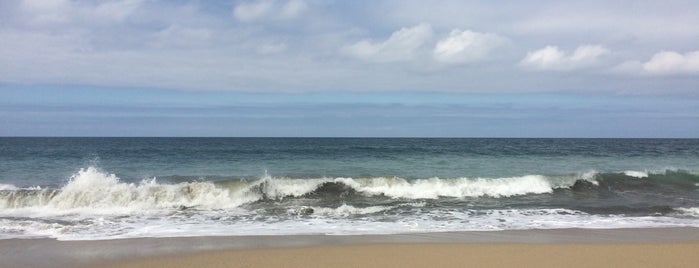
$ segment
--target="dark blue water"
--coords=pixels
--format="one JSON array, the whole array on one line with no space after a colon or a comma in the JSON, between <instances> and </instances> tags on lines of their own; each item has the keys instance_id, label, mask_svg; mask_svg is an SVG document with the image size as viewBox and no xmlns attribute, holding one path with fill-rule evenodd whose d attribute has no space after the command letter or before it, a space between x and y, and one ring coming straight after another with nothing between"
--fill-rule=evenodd
<instances>
[{"instance_id":1,"label":"dark blue water","mask_svg":"<svg viewBox=\"0 0 699 268\"><path fill-rule=\"evenodd\" d=\"M699 139L470 139L354 138L0 138L0 237L55 237L65 239L83 239L151 236L323 233L363 233L579 227L604 228L675 226L699 226ZM147 227L159 224L162 228L154 230Z\"/></svg>"},{"instance_id":2,"label":"dark blue water","mask_svg":"<svg viewBox=\"0 0 699 268\"><path fill-rule=\"evenodd\" d=\"M10 183L21 187L36 186L59 186L82 167L98 166L108 172L117 174L123 180L131 182L153 177L164 178L172 177L180 180L244 178L258 178L267 172L274 176L299 178L395 176L410 179L437 177L441 178L478 177L494 178L537 174L557 175L595 171L602 172L686 170L693 171L699 169L699 140L680 139L676 140L662 139L435 139L311 138L0 138L0 183Z\"/></svg>"}]
</instances>

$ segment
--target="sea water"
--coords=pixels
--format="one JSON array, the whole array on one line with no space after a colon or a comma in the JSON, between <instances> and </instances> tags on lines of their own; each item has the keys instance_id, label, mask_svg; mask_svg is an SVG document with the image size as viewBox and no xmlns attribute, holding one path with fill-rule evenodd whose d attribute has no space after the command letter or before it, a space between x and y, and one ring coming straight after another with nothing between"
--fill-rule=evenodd
<instances>
[{"instance_id":1,"label":"sea water","mask_svg":"<svg viewBox=\"0 0 699 268\"><path fill-rule=\"evenodd\" d=\"M111 239L117 238L228 235L348 234L386 234L390 233L572 228L607 228L699 226L699 139L473 139L353 138L0 138L0 239L49 237L64 240Z\"/></svg>"}]
</instances>

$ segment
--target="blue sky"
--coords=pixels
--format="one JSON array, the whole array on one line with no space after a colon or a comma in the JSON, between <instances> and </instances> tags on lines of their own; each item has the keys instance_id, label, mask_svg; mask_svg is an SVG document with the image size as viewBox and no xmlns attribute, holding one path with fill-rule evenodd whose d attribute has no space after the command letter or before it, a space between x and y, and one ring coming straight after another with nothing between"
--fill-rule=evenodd
<instances>
[{"instance_id":1,"label":"blue sky","mask_svg":"<svg viewBox=\"0 0 699 268\"><path fill-rule=\"evenodd\" d=\"M699 23L699 1L583 1L576 3L557 1L332 1L306 0L204 1L113 0L105 1L39 0L12 0L0 2L0 136L350 136L507 137L699 137Z\"/></svg>"}]
</instances>

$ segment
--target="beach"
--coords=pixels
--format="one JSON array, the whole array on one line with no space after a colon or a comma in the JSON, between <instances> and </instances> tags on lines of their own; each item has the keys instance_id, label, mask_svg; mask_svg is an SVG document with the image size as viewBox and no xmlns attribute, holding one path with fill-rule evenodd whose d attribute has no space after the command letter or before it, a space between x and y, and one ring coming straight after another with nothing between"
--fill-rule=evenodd
<instances>
[{"instance_id":1,"label":"beach","mask_svg":"<svg viewBox=\"0 0 699 268\"><path fill-rule=\"evenodd\" d=\"M699 1L515 1L390 1L254 0L215 1L191 0L0 0L0 268L245 267L699 267L699 26Z\"/></svg>"},{"instance_id":2,"label":"beach","mask_svg":"<svg viewBox=\"0 0 699 268\"><path fill-rule=\"evenodd\" d=\"M516 244L384 244L275 249L239 250L209 252L178 256L156 257L137 260L116 262L103 267L330 267L509 267L695 267L699 259L699 243L668 244L664 243L648 244L546 244L540 245Z\"/></svg>"},{"instance_id":3,"label":"beach","mask_svg":"<svg viewBox=\"0 0 699 268\"><path fill-rule=\"evenodd\" d=\"M0 254L3 258L2 267L248 267L452 267L475 266L502 267L520 266L529 267L596 267L600 266L621 267L694 267L699 261L699 228L645 228L641 229L566 229L397 234L389 235L321 235L194 237L164 238L141 238L87 241L59 241L52 239L14 239L0 240Z\"/></svg>"}]
</instances>

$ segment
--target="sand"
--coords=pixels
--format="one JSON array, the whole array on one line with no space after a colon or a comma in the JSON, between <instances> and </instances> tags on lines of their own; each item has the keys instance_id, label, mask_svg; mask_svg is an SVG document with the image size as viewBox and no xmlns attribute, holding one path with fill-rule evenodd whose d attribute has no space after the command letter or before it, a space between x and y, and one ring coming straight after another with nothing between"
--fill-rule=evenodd
<instances>
[{"instance_id":1,"label":"sand","mask_svg":"<svg viewBox=\"0 0 699 268\"><path fill-rule=\"evenodd\" d=\"M699 263L699 243L691 243L669 244L658 244L381 244L332 246L297 248L237 250L170 256L115 262L102 267L285 267L697 267Z\"/></svg>"},{"instance_id":2,"label":"sand","mask_svg":"<svg viewBox=\"0 0 699 268\"><path fill-rule=\"evenodd\" d=\"M321 235L249 236L215 237L139 238L92 241L58 241L54 239L10 239L0 240L0 267L226 267L483 267L699 267L699 228L646 228L642 229L573 229L397 234L387 235Z\"/></svg>"}]
</instances>

